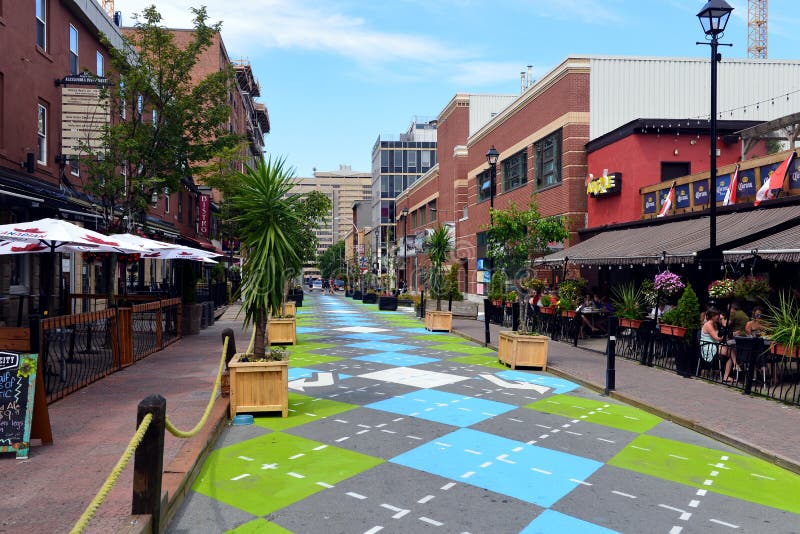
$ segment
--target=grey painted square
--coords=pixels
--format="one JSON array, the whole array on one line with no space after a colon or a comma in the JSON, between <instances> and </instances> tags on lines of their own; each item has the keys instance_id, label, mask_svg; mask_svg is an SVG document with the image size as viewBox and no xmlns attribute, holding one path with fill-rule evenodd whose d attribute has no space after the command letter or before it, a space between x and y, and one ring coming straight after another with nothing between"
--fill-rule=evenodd
<instances>
[{"instance_id":1,"label":"grey painted square","mask_svg":"<svg viewBox=\"0 0 800 534\"><path fill-rule=\"evenodd\" d=\"M216 534L227 531L253 520L257 517L248 513L190 490L176 515L172 520L167 530L168 534Z\"/></svg>"}]
</instances>

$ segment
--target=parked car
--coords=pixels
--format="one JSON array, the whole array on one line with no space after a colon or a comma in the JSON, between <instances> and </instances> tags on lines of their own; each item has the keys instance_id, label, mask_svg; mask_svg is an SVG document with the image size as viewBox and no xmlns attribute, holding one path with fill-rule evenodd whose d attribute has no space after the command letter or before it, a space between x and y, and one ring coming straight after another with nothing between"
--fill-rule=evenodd
<instances>
[{"instance_id":1,"label":"parked car","mask_svg":"<svg viewBox=\"0 0 800 534\"><path fill-rule=\"evenodd\" d=\"M317 290L321 292L322 290L323 292L323 285L321 280L313 280L311 286L311 290L312 292Z\"/></svg>"},{"instance_id":2,"label":"parked car","mask_svg":"<svg viewBox=\"0 0 800 534\"><path fill-rule=\"evenodd\" d=\"M344 290L345 283L344 280L338 279L337 278L334 282L335 288L337 290Z\"/></svg>"}]
</instances>

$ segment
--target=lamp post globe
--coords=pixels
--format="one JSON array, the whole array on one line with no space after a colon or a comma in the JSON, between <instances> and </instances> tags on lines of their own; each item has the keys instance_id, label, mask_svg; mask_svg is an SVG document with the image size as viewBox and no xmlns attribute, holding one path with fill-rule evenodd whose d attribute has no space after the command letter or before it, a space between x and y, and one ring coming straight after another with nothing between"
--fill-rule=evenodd
<instances>
[{"instance_id":1,"label":"lamp post globe","mask_svg":"<svg viewBox=\"0 0 800 534\"><path fill-rule=\"evenodd\" d=\"M495 191L496 171L496 167L499 157L499 153L492 144L490 148L487 152L486 155L487 162L490 167L490 208L494 209L493 208L494 197Z\"/></svg>"}]
</instances>

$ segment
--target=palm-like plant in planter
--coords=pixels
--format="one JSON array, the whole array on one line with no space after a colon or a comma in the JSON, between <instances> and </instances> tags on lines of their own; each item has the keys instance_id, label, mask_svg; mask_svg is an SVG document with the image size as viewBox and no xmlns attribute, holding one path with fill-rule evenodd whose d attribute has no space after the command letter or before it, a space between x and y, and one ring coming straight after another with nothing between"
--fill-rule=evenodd
<instances>
[{"instance_id":1,"label":"palm-like plant in planter","mask_svg":"<svg viewBox=\"0 0 800 534\"><path fill-rule=\"evenodd\" d=\"M620 320L620 325L624 327L638 328L644 315L643 310L643 298L641 289L637 289L634 284L631 282L615 287L612 291L612 302L615 314Z\"/></svg>"},{"instance_id":2,"label":"palm-like plant in planter","mask_svg":"<svg viewBox=\"0 0 800 534\"><path fill-rule=\"evenodd\" d=\"M436 312L426 312L426 327L432 330L445 330L450 331L452 327L452 313L441 311L441 298L447 298L448 286L444 265L453 249L449 227L439 225L427 239L424 245L431 263L431 267L427 273L426 283L430 289L432 297L436 299Z\"/></svg>"},{"instance_id":3,"label":"palm-like plant in planter","mask_svg":"<svg viewBox=\"0 0 800 534\"><path fill-rule=\"evenodd\" d=\"M777 304L768 304L765 320L766 332L774 344L773 351L788 356L794 355L800 343L800 304L794 299L790 293L782 292L778 294Z\"/></svg>"}]
</instances>

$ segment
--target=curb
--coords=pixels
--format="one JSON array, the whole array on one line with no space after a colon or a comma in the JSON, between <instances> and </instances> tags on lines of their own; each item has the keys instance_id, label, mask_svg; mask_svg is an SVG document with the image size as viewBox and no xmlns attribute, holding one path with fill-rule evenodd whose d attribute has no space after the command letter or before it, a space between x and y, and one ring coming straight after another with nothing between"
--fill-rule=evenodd
<instances>
[{"instance_id":1,"label":"curb","mask_svg":"<svg viewBox=\"0 0 800 534\"><path fill-rule=\"evenodd\" d=\"M759 447L743 439L708 427L678 415L650 405L612 389L608 396L624 402L642 410L736 448L795 473L800 474L800 463L768 450ZM604 395L605 385L599 385L574 376L548 364L546 370L552 374L576 382L582 386ZM453 330L454 333L468 340L496 351L497 347L491 344L487 344L463 332Z\"/></svg>"}]
</instances>

